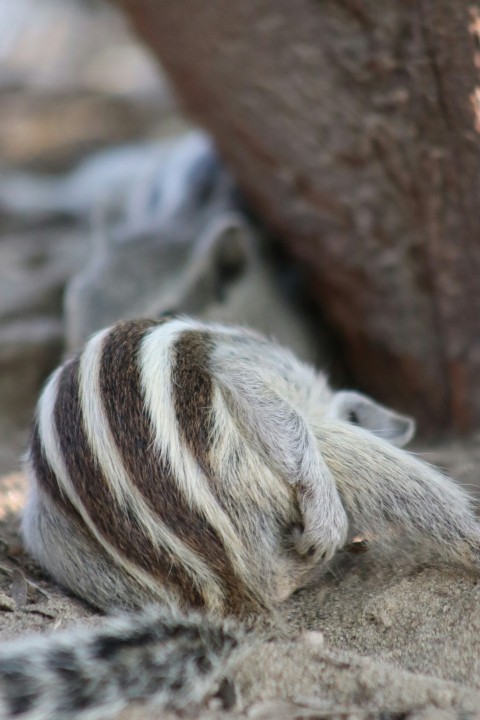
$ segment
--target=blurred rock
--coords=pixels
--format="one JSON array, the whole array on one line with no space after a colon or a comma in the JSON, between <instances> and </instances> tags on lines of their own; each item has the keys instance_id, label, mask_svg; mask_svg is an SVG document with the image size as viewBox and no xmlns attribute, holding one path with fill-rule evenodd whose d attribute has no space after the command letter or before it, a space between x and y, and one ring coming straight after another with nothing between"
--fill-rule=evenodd
<instances>
[{"instance_id":1,"label":"blurred rock","mask_svg":"<svg viewBox=\"0 0 480 720\"><path fill-rule=\"evenodd\" d=\"M62 310L63 294L65 284L74 271L83 265L86 255L86 244L83 234L64 225L57 225L11 233L0 237L0 322L26 317L45 316L60 318Z\"/></svg>"},{"instance_id":2,"label":"blurred rock","mask_svg":"<svg viewBox=\"0 0 480 720\"><path fill-rule=\"evenodd\" d=\"M148 52L129 30L122 14L106 2L79 2L75 0L0 0L0 157L2 165L18 166L55 171L67 169L84 154L100 147L146 137L162 136L181 124L164 75L153 61Z\"/></svg>"},{"instance_id":3,"label":"blurred rock","mask_svg":"<svg viewBox=\"0 0 480 720\"><path fill-rule=\"evenodd\" d=\"M0 413L8 418L8 422L14 426L20 427L26 424L32 416L35 402L40 389L46 377L60 361L63 345L63 329L61 320L48 317L34 317L0 323Z\"/></svg>"},{"instance_id":4,"label":"blurred rock","mask_svg":"<svg viewBox=\"0 0 480 720\"><path fill-rule=\"evenodd\" d=\"M133 98L139 101L154 97L169 102L170 95L165 77L147 49L133 36L122 14L106 1L82 2L73 0L0 0L0 89L13 86L48 91L89 91Z\"/></svg>"},{"instance_id":5,"label":"blurred rock","mask_svg":"<svg viewBox=\"0 0 480 720\"><path fill-rule=\"evenodd\" d=\"M146 105L133 103L123 98L80 92L69 93L8 90L0 93L2 111L0 115L0 158L3 166L22 166L29 169L58 172L68 169L87 153L103 147L133 141L140 137L164 137L185 129L188 125L167 108L157 103Z\"/></svg>"},{"instance_id":6,"label":"blurred rock","mask_svg":"<svg viewBox=\"0 0 480 720\"><path fill-rule=\"evenodd\" d=\"M65 284L72 273L83 264L85 253L85 245L80 234L69 231L64 227L51 227L40 231L10 233L0 239L0 415L13 427L22 427L30 419L38 392L46 376L59 363L63 348L63 336L62 309Z\"/></svg>"},{"instance_id":7,"label":"blurred rock","mask_svg":"<svg viewBox=\"0 0 480 720\"><path fill-rule=\"evenodd\" d=\"M0 179L0 211L7 215L12 215L16 218L29 218L36 219L68 216L78 220L89 221L102 204L114 205L124 212L123 207L132 204L130 196L136 196L144 188L147 181L153 181L162 162L166 162L177 144L174 139L131 144L124 144L89 155L70 172L65 174L48 174L21 172L6 172Z\"/></svg>"}]
</instances>

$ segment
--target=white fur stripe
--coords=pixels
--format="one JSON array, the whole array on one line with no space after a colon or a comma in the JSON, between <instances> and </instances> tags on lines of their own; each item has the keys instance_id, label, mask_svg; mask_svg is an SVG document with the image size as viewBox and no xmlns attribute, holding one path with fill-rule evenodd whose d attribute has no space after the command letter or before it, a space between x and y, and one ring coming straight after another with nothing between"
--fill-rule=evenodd
<instances>
[{"instance_id":1,"label":"white fur stripe","mask_svg":"<svg viewBox=\"0 0 480 720\"><path fill-rule=\"evenodd\" d=\"M66 466L64 462L55 425L54 412L60 376L63 368L59 368L51 377L39 401L38 415L40 439L45 456L60 485L61 490L79 513L83 521L97 541L119 566L123 567L135 580L158 596L161 589L149 574L143 571L136 565L117 552L115 548L108 543L96 527L78 496L71 480ZM172 593L165 593L165 601L172 600Z\"/></svg>"},{"instance_id":2,"label":"white fur stripe","mask_svg":"<svg viewBox=\"0 0 480 720\"><path fill-rule=\"evenodd\" d=\"M291 492L287 484L280 481L279 477L273 473L271 469L261 458L258 452L253 451L240 432L238 425L232 417L218 387L215 387L213 395L214 419L215 425L212 436L211 464L219 477L225 476L225 468L232 468L232 457L237 456L241 458L241 463L237 469L237 477L230 471L227 477L228 483L227 492L232 501L240 503L248 500L254 507L263 508L267 512L272 510L272 496L276 499L279 508L283 508L283 513L288 514L288 509L291 502ZM241 477L254 478L261 478L261 482L242 482Z\"/></svg>"},{"instance_id":3,"label":"white fur stripe","mask_svg":"<svg viewBox=\"0 0 480 720\"><path fill-rule=\"evenodd\" d=\"M242 545L228 516L222 509L210 488L206 479L192 454L180 436L173 398L172 386L175 381L172 372L173 348L183 332L191 330L201 331L208 328L197 322L189 319L177 319L154 328L147 333L142 341L141 362L141 376L146 405L155 433L155 441L157 449L171 469L171 473L178 482L179 490L189 505L200 513L215 530L224 543L225 549L240 576L247 577L247 564L242 552Z\"/></svg>"},{"instance_id":4,"label":"white fur stripe","mask_svg":"<svg viewBox=\"0 0 480 720\"><path fill-rule=\"evenodd\" d=\"M191 550L150 510L141 493L130 479L112 435L102 402L99 384L99 376L103 343L111 330L107 329L97 334L88 342L81 357L80 368L80 397L85 431L91 450L99 465L110 490L121 506L133 512L139 524L152 544L161 550L166 549L175 556L190 575L208 595L205 599L210 606L221 606L223 593L216 577L198 555Z\"/></svg>"}]
</instances>

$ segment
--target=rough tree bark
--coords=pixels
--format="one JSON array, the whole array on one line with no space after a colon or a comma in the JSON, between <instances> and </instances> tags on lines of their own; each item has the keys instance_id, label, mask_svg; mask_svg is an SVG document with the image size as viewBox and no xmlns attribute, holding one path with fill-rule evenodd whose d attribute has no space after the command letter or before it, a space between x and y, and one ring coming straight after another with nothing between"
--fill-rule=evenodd
<instances>
[{"instance_id":1,"label":"rough tree bark","mask_svg":"<svg viewBox=\"0 0 480 720\"><path fill-rule=\"evenodd\" d=\"M480 424L480 296L479 129L474 107L478 100L478 12L471 0L242 0L234 3L221 0L117 0L129 13L138 31L160 57L189 113L214 134L223 154L262 219L279 233L295 257L309 270L313 295L344 339L346 356L359 384L378 397L416 415L424 429L467 431Z\"/></svg>"}]
</instances>

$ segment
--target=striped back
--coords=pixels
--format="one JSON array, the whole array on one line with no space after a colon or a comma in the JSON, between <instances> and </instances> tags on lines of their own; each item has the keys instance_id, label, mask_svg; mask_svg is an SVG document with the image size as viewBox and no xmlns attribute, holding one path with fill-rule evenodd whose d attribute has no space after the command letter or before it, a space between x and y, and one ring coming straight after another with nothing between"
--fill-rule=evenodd
<instances>
[{"instance_id":1,"label":"striped back","mask_svg":"<svg viewBox=\"0 0 480 720\"><path fill-rule=\"evenodd\" d=\"M120 571L131 576L155 598L185 606L239 614L265 605L265 599L249 573L248 548L237 518L232 518L231 505L211 458L215 419L215 384L208 364L213 341L207 327L190 320L177 319L160 322L146 320L123 322L93 336L79 357L70 360L52 375L40 399L30 447L30 465L40 492L45 493L74 524L79 525L103 550Z\"/></svg>"}]
</instances>

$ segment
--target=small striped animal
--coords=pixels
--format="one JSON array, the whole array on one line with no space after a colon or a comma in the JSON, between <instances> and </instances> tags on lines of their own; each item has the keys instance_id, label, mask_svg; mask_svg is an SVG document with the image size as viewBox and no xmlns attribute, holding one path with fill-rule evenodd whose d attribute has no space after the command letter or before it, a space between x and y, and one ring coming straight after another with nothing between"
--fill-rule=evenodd
<instances>
[{"instance_id":1,"label":"small striped animal","mask_svg":"<svg viewBox=\"0 0 480 720\"><path fill-rule=\"evenodd\" d=\"M465 493L450 480L400 448L413 436L413 422L352 391L332 392L324 376L295 358L293 354L250 330L176 317L122 322L92 336L78 356L70 359L50 377L38 405L27 463L30 492L21 527L27 549L55 580L98 607L141 608L154 601L157 609L110 621L99 631L37 641L36 651L19 644L0 651L0 717L31 720L105 717L133 699L149 698L165 707L179 707L204 695L206 687L216 683L230 653L241 644L241 633L220 618L231 615L239 618L273 608L319 575L339 548L355 533L373 531L377 537L392 527L423 546L430 545L444 559L479 568L480 530ZM168 607L198 614L183 616Z\"/></svg>"}]
</instances>

